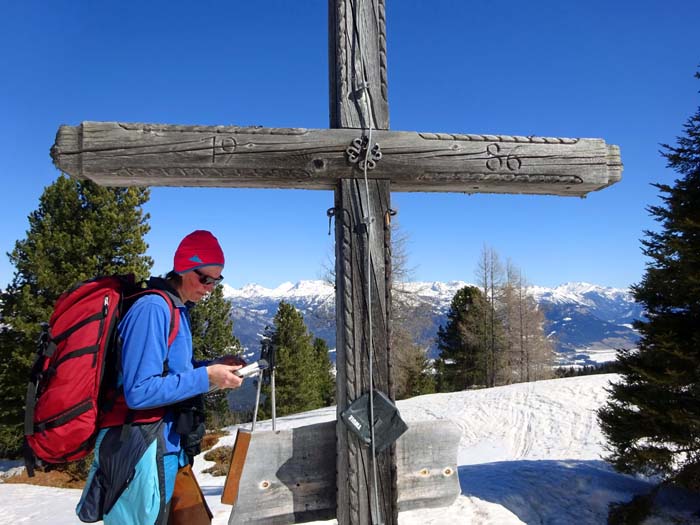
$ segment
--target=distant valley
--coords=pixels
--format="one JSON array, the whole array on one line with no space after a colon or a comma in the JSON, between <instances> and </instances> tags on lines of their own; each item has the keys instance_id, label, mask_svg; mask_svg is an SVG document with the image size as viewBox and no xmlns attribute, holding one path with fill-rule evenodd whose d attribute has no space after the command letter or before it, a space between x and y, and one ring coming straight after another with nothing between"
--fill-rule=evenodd
<instances>
[{"instance_id":1,"label":"distant valley","mask_svg":"<svg viewBox=\"0 0 700 525\"><path fill-rule=\"evenodd\" d=\"M555 339L559 365L589 365L613 360L617 348L632 348L636 346L639 336L632 326L633 321L643 317L643 307L635 302L628 291L586 283L569 283L555 288L531 287L527 290L536 300L545 313L547 334ZM302 281L298 283L285 283L274 289L265 288L257 285L247 285L240 289L224 286L224 295L231 300L235 334L250 354L259 352L260 337L266 326L271 326L280 300L292 304L303 314L306 325L313 334L326 340L331 348L335 348L335 300L333 287L324 281ZM469 283L458 281L448 282L414 282L401 285L401 293L426 317L419 342L429 349L429 357L436 357L434 340L438 327L445 322L445 317L455 292Z\"/></svg>"}]
</instances>

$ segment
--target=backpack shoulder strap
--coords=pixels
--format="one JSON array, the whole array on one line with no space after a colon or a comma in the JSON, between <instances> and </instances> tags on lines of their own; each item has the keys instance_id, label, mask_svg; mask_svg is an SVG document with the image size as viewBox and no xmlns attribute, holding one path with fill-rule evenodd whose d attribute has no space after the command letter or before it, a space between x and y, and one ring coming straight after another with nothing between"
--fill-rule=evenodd
<instances>
[{"instance_id":1,"label":"backpack shoulder strap","mask_svg":"<svg viewBox=\"0 0 700 525\"><path fill-rule=\"evenodd\" d=\"M163 364L162 376L166 376L169 371L169 353L172 345L178 333L180 324L180 316L179 311L176 305L180 302L178 298L168 291L156 288L145 288L129 296L129 300L132 302L143 296L150 294L154 294L162 296L169 307L170 313L170 324L166 355ZM128 408L122 430L119 440L125 441L132 425L137 418L137 412Z\"/></svg>"},{"instance_id":2,"label":"backpack shoulder strap","mask_svg":"<svg viewBox=\"0 0 700 525\"><path fill-rule=\"evenodd\" d=\"M168 291L155 288L145 288L128 297L132 302L143 296L150 294L154 294L163 297L169 307L170 313L170 321L168 343L168 352L179 331L180 319L179 311L176 305L181 301Z\"/></svg>"},{"instance_id":3,"label":"backpack shoulder strap","mask_svg":"<svg viewBox=\"0 0 700 525\"><path fill-rule=\"evenodd\" d=\"M152 288L144 290L144 294L157 294L164 298L170 309L170 322L168 342L168 351L173 343L179 330L180 320L180 314L176 305L177 299L169 292L165 290L153 289Z\"/></svg>"}]
</instances>

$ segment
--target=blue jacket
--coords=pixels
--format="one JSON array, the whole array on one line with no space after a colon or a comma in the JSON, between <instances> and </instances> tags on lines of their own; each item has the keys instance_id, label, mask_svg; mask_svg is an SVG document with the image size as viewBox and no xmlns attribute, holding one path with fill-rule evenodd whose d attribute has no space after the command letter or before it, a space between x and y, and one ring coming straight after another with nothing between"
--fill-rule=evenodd
<instances>
[{"instance_id":1,"label":"blue jacket","mask_svg":"<svg viewBox=\"0 0 700 525\"><path fill-rule=\"evenodd\" d=\"M163 297L155 294L149 294L139 299L128 311L118 328L122 341L122 362L124 394L128 405L133 409L143 409L169 405L208 391L209 384L206 369L202 367L195 368L193 358L192 339L189 316L186 306L180 303L177 307L180 317L179 331L168 352L167 344L170 321L170 309ZM169 373L163 377L163 364L167 356Z\"/></svg>"},{"instance_id":2,"label":"blue jacket","mask_svg":"<svg viewBox=\"0 0 700 525\"><path fill-rule=\"evenodd\" d=\"M176 304L180 317L180 323L177 335L169 351L167 345L170 323L170 309L164 298L156 294L149 294L137 300L120 323L118 328L122 341L122 377L124 394L128 407L134 409L145 409L170 405L208 391L209 383L206 368L193 360L192 340L188 308L178 300ZM172 414L168 413L165 418L166 425L167 452L175 452L179 450L179 435L172 428ZM163 368L167 357L168 374L163 377Z\"/></svg>"}]
</instances>

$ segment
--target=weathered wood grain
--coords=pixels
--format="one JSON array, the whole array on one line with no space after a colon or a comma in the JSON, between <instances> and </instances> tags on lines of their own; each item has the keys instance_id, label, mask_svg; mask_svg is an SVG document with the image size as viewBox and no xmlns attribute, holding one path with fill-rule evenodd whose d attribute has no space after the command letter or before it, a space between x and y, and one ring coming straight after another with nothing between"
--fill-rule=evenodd
<instances>
[{"instance_id":1,"label":"weathered wood grain","mask_svg":"<svg viewBox=\"0 0 700 525\"><path fill-rule=\"evenodd\" d=\"M352 129L332 129L326 130L144 124L129 124L109 122L85 122L76 127L61 126L52 153L56 167L75 177L91 179L103 185L192 186L318 189L334 189L339 180L362 178L362 170L350 160L349 149L363 131ZM392 191L422 191L478 193L514 193L582 196L620 181L622 168L618 148L598 139L581 139L403 132L374 130L373 139L381 148L381 157L367 174L370 178L390 181Z\"/></svg>"},{"instance_id":2,"label":"weathered wood grain","mask_svg":"<svg viewBox=\"0 0 700 525\"><path fill-rule=\"evenodd\" d=\"M397 442L396 451L396 459L398 474L398 506L400 511L414 510L420 508L432 508L448 506L452 504L460 493L457 460L457 452L462 432L456 424L448 420L411 422L409 429Z\"/></svg>"},{"instance_id":3,"label":"weathered wood grain","mask_svg":"<svg viewBox=\"0 0 700 525\"><path fill-rule=\"evenodd\" d=\"M329 79L330 127L335 128L362 128L389 129L389 122L387 75L385 5L384 0L355 1L345 0L328 0L329 22ZM369 97L370 111L372 120L370 123L365 106L366 102L364 97Z\"/></svg>"},{"instance_id":4,"label":"weathered wood grain","mask_svg":"<svg viewBox=\"0 0 700 525\"><path fill-rule=\"evenodd\" d=\"M282 431L254 432L251 437L246 461L241 476L237 499L229 519L229 524L285 524L324 519L331 519L335 516L336 504L335 477L335 422L328 422Z\"/></svg>"},{"instance_id":5,"label":"weathered wood grain","mask_svg":"<svg viewBox=\"0 0 700 525\"><path fill-rule=\"evenodd\" d=\"M288 430L254 432L251 436L247 459L241 474L238 496L229 519L229 525L246 524L287 524L332 518L336 512L336 477L333 465L336 456L335 421ZM396 441L396 460L398 495L398 504L401 511L423 508L433 508L451 505L460 493L457 460L457 452L460 434L459 428L449 420L410 422L408 431Z\"/></svg>"},{"instance_id":6,"label":"weathered wood grain","mask_svg":"<svg viewBox=\"0 0 700 525\"><path fill-rule=\"evenodd\" d=\"M391 350L389 342L390 303L386 300L390 292L390 259L386 256L390 239L385 218L389 212L390 185L389 181L369 180L369 193L365 192L364 181L343 179L336 190L335 212L336 226L336 369L336 394L338 416L357 398L369 391L369 356L371 343L373 354L373 376L374 388L383 392L393 399L393 385L391 379ZM337 517L340 524L370 524L375 513L375 499L371 451L360 444L356 436L348 431L339 416L337 429L338 513ZM394 446L377 455L377 481L379 500L380 521L387 524L396 523L397 515ZM371 286L372 312L370 341L370 327L367 286ZM368 276L367 259L371 254L371 266Z\"/></svg>"}]
</instances>

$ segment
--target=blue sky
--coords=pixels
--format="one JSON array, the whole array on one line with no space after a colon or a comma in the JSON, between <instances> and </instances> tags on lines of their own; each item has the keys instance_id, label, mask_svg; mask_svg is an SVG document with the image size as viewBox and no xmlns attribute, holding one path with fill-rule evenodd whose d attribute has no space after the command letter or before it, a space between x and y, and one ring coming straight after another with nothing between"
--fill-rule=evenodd
<instances>
[{"instance_id":1,"label":"blue sky","mask_svg":"<svg viewBox=\"0 0 700 525\"><path fill-rule=\"evenodd\" d=\"M521 268L531 282L546 287L577 280L624 288L641 279L646 262L639 243L645 229L656 227L645 208L660 201L652 182L672 182L675 177L658 153L660 143L673 143L700 102L700 83L693 76L700 64L698 37L700 3L694 0L534 1L469 2L461 0L387 0L387 29L390 125L392 130L602 138L620 146L625 169L621 183L583 199L562 197L402 193L392 195L415 280L472 280L480 252L486 244ZM5 254L27 233L27 215L36 209L42 190L59 176L48 155L60 124L78 125L82 120L190 124L328 128L327 4L325 0L206 1L0 1L0 153L3 187L0 251L0 287L10 282L14 270ZM147 210L151 215L148 253L156 259L154 274L168 271L179 238L197 228L211 229L219 238L227 255L226 281L234 287L253 282L267 286L320 277L333 258L333 237L328 235L327 209L333 205L332 191L154 188Z\"/></svg>"}]
</instances>

